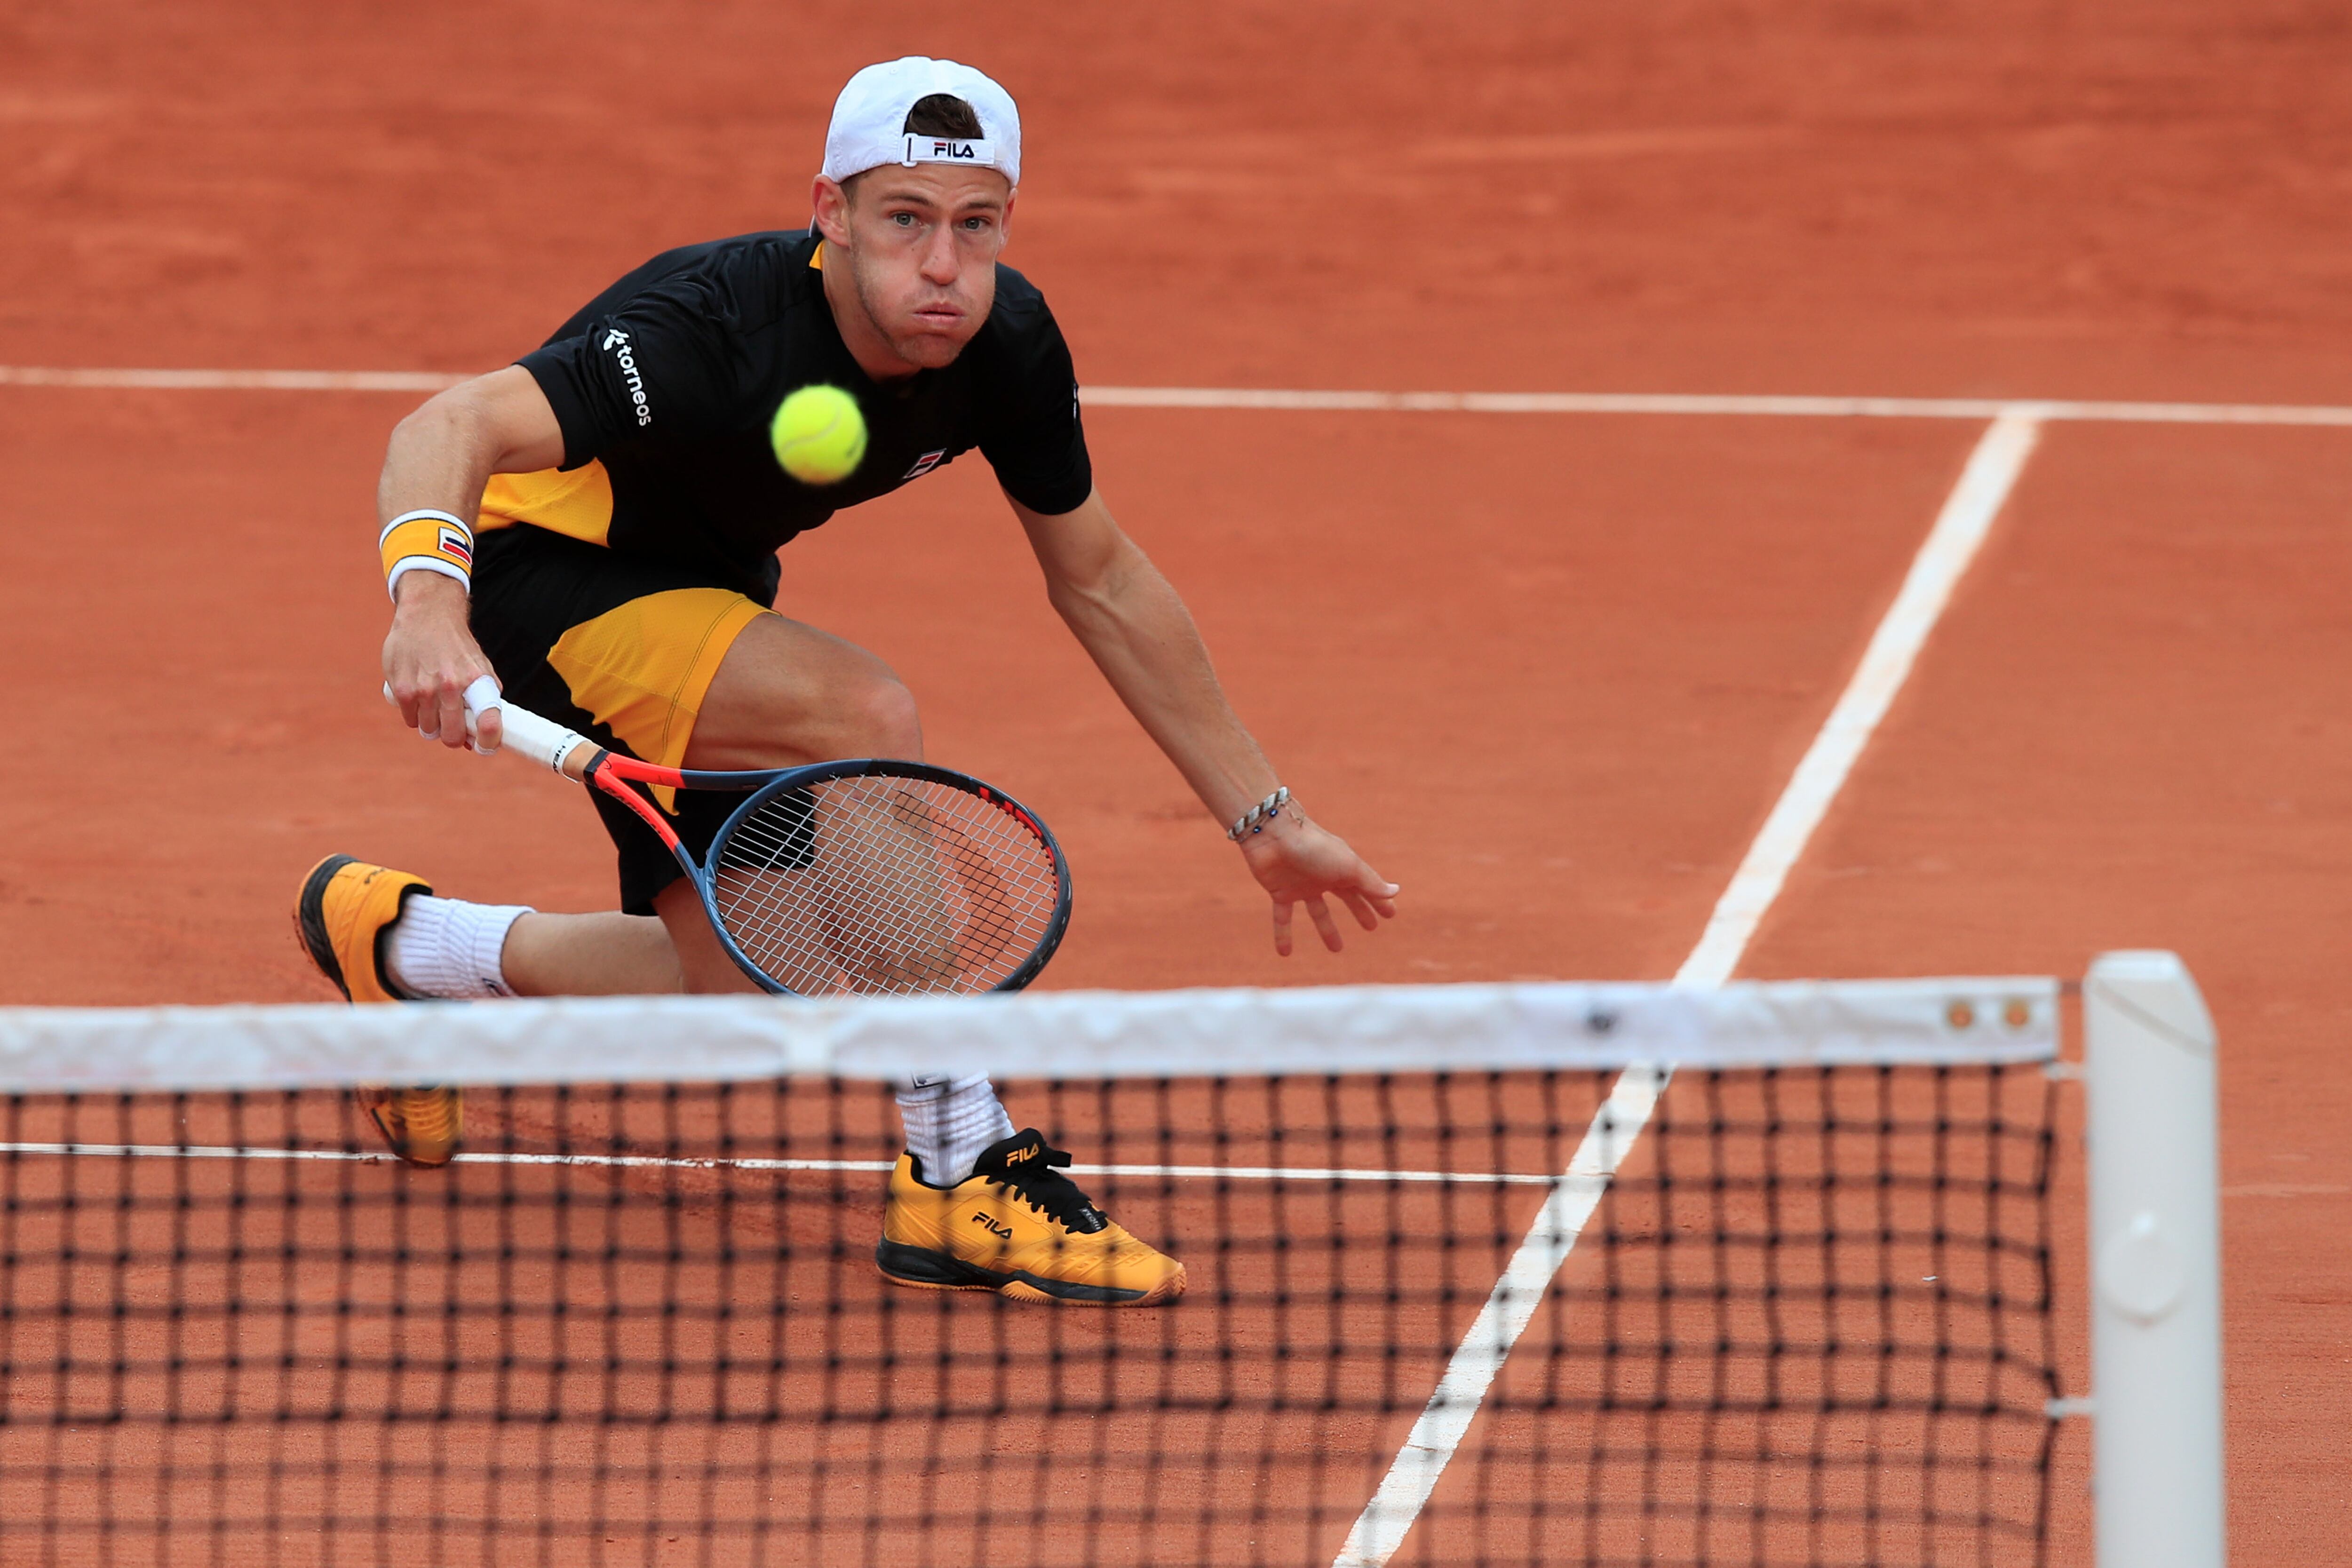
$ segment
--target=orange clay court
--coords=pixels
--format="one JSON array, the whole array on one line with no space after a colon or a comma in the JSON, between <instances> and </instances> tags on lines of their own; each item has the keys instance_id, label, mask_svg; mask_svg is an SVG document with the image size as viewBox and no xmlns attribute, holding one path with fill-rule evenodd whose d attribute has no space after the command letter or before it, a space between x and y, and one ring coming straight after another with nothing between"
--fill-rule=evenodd
<instances>
[{"instance_id":1,"label":"orange clay court","mask_svg":"<svg viewBox=\"0 0 2352 1568\"><path fill-rule=\"evenodd\" d=\"M2352 1076L2342 1064L2352 891L2352 56L2338 16L2304 4L1482 5L1213 4L1180 14L1020 5L915 22L846 5L631 6L87 6L0 13L0 424L16 735L0 757L12 830L0 852L0 1003L79 1005L325 1000L284 921L291 881L329 847L422 870L448 896L610 908L610 850L588 813L509 771L420 747L375 700L384 611L366 533L385 435L422 390L84 384L43 372L137 368L469 374L511 361L608 280L667 246L799 223L831 96L859 65L917 51L979 63L1021 98L1030 159L1008 260L1049 292L1088 388L1663 395L1664 404L1570 409L1184 406L1166 395L1097 398L1086 420L1104 497L1191 603L1234 703L1302 798L1405 889L1392 925L1278 962L1232 850L1064 634L976 457L791 544L777 607L879 652L921 699L930 756L1013 790L1056 828L1076 870L1078 911L1045 988L1670 977L1685 959L2001 406L2035 437L1915 668L1738 962L1743 978L2080 973L2102 950L2172 948L2200 981L2221 1037L2230 1542L2237 1562L2314 1568L2351 1560ZM2088 1563L2087 1439L2059 1427L2048 1560ZM2079 1188L2053 1241L2062 1300L2082 1295ZM2083 1385L2080 1309L2059 1321L2064 1380ZM1949 401L1790 410L1786 396Z\"/></svg>"}]
</instances>

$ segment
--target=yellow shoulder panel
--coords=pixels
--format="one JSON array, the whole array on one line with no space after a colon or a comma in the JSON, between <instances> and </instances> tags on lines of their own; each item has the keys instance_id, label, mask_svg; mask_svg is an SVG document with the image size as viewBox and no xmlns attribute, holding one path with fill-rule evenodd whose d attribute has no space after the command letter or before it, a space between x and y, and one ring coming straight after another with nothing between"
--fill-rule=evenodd
<instances>
[{"instance_id":1,"label":"yellow shoulder panel","mask_svg":"<svg viewBox=\"0 0 2352 1568\"><path fill-rule=\"evenodd\" d=\"M481 531L524 523L602 546L607 543L615 503L609 477L600 461L593 460L575 470L547 469L530 473L493 475L485 489L478 526Z\"/></svg>"}]
</instances>

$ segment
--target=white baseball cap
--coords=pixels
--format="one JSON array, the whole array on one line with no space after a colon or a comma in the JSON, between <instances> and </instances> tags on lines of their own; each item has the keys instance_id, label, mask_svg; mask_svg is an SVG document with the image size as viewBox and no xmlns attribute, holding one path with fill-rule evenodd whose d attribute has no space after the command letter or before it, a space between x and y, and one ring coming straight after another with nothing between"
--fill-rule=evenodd
<instances>
[{"instance_id":1,"label":"white baseball cap","mask_svg":"<svg viewBox=\"0 0 2352 1568\"><path fill-rule=\"evenodd\" d=\"M934 162L992 168L1018 185L1022 144L1018 113L1011 95L984 73L958 62L917 56L866 67L852 77L837 99L827 133L822 174L839 182L878 166ZM963 100L974 110L983 133L979 140L908 134L904 122L916 101L936 93Z\"/></svg>"}]
</instances>

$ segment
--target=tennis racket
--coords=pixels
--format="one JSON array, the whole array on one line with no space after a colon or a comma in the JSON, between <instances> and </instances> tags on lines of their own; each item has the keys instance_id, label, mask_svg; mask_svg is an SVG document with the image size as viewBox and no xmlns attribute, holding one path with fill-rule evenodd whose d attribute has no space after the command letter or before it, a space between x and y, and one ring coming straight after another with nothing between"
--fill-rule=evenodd
<instances>
[{"instance_id":1,"label":"tennis racket","mask_svg":"<svg viewBox=\"0 0 2352 1568\"><path fill-rule=\"evenodd\" d=\"M465 692L469 732L478 713L498 708L504 731L501 747L602 792L628 807L659 837L698 891L706 913L731 959L765 991L793 994L901 994L1020 990L1034 979L1056 950L1068 922L1072 889L1064 853L1042 821L998 789L960 773L915 762L881 759L841 761L779 771L711 772L663 767L614 753L563 726L506 701L486 676ZM700 860L685 847L659 807L634 784L744 794Z\"/></svg>"}]
</instances>

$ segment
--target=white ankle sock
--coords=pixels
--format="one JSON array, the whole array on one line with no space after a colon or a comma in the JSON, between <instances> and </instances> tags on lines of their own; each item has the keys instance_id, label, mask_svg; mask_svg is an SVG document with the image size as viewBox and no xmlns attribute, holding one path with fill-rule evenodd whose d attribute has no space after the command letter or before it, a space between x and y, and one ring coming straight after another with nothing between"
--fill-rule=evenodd
<instances>
[{"instance_id":1,"label":"white ankle sock","mask_svg":"<svg viewBox=\"0 0 2352 1568\"><path fill-rule=\"evenodd\" d=\"M986 1075L979 1074L949 1080L919 1080L898 1093L908 1150L920 1163L924 1182L935 1186L953 1186L971 1177L978 1156L992 1145L1012 1135L1016 1131Z\"/></svg>"},{"instance_id":2,"label":"white ankle sock","mask_svg":"<svg viewBox=\"0 0 2352 1568\"><path fill-rule=\"evenodd\" d=\"M440 999L465 999L514 995L502 974L501 955L512 922L532 910L519 906L489 906L420 894L409 897L383 947L385 974L399 989L412 994Z\"/></svg>"}]
</instances>

